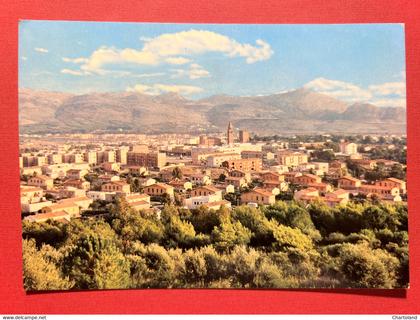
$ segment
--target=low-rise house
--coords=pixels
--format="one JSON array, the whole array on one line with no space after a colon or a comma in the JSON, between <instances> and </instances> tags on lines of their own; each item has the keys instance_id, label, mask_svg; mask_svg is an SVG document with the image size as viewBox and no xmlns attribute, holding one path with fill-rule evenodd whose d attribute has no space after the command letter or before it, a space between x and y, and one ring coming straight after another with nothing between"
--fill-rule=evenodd
<instances>
[{"instance_id":1,"label":"low-rise house","mask_svg":"<svg viewBox=\"0 0 420 320\"><path fill-rule=\"evenodd\" d=\"M116 192L95 191L88 191L86 194L86 196L93 200L100 200L110 202L114 200L116 196Z\"/></svg>"},{"instance_id":2,"label":"low-rise house","mask_svg":"<svg viewBox=\"0 0 420 320\"><path fill-rule=\"evenodd\" d=\"M225 200L219 200L221 201L211 202L203 204L203 206L211 210L218 210L223 206L229 208L231 208L231 203L229 201Z\"/></svg>"},{"instance_id":3,"label":"low-rise house","mask_svg":"<svg viewBox=\"0 0 420 320\"><path fill-rule=\"evenodd\" d=\"M83 179L83 178L87 173L88 175L88 170L78 169L70 169L66 172L66 176L70 179L72 180Z\"/></svg>"},{"instance_id":4,"label":"low-rise house","mask_svg":"<svg viewBox=\"0 0 420 320\"><path fill-rule=\"evenodd\" d=\"M285 179L284 175L279 174L275 172L266 172L259 175L262 181L264 189L265 188L278 188L285 180Z\"/></svg>"},{"instance_id":5,"label":"low-rise house","mask_svg":"<svg viewBox=\"0 0 420 320\"><path fill-rule=\"evenodd\" d=\"M267 205L274 204L275 202L275 196L269 191L264 189L258 188L255 189L250 191L242 194L241 197L241 202L242 204L255 203L261 205Z\"/></svg>"},{"instance_id":6,"label":"low-rise house","mask_svg":"<svg viewBox=\"0 0 420 320\"><path fill-rule=\"evenodd\" d=\"M66 223L70 221L72 216L68 213L64 211L58 211L54 212L50 212L37 214L28 216L23 219L32 222L39 222L37 223L44 222L49 220L60 221Z\"/></svg>"},{"instance_id":7,"label":"low-rise house","mask_svg":"<svg viewBox=\"0 0 420 320\"><path fill-rule=\"evenodd\" d=\"M247 186L247 182L245 178L243 177L235 177L229 176L231 177L226 177L225 182L228 184L232 185L236 188L239 189L239 188Z\"/></svg>"},{"instance_id":8,"label":"low-rise house","mask_svg":"<svg viewBox=\"0 0 420 320\"><path fill-rule=\"evenodd\" d=\"M47 206L46 206L41 209L41 213L51 213L60 212L64 211L72 217L78 217L80 214L80 209L78 205L72 202L68 202L70 203L57 203Z\"/></svg>"},{"instance_id":9,"label":"low-rise house","mask_svg":"<svg viewBox=\"0 0 420 320\"><path fill-rule=\"evenodd\" d=\"M272 165L274 166L270 166L269 169L271 172L275 172L281 174L285 174L283 173L289 172L289 167L285 165Z\"/></svg>"},{"instance_id":10,"label":"low-rise house","mask_svg":"<svg viewBox=\"0 0 420 320\"><path fill-rule=\"evenodd\" d=\"M295 183L295 179L301 176L302 176L302 174L301 172L291 171L290 172L286 172L283 174L286 182L293 183Z\"/></svg>"},{"instance_id":11,"label":"low-rise house","mask_svg":"<svg viewBox=\"0 0 420 320\"><path fill-rule=\"evenodd\" d=\"M184 199L183 203L186 208L190 209L194 209L200 206L208 203L212 203L222 201L222 190L219 189L213 186L203 186L196 188L191 191L191 197Z\"/></svg>"},{"instance_id":12,"label":"low-rise house","mask_svg":"<svg viewBox=\"0 0 420 320\"><path fill-rule=\"evenodd\" d=\"M62 198L73 198L86 196L86 190L73 187L66 187L59 189L59 197Z\"/></svg>"},{"instance_id":13,"label":"low-rise house","mask_svg":"<svg viewBox=\"0 0 420 320\"><path fill-rule=\"evenodd\" d=\"M44 195L44 191L42 188L38 187L27 186L21 185L20 188L20 197L21 203L39 202Z\"/></svg>"},{"instance_id":14,"label":"low-rise house","mask_svg":"<svg viewBox=\"0 0 420 320\"><path fill-rule=\"evenodd\" d=\"M334 189L333 188L330 184L321 182L317 183L311 183L307 184L307 186L318 190L319 191L324 193L329 192L330 192Z\"/></svg>"},{"instance_id":15,"label":"low-rise house","mask_svg":"<svg viewBox=\"0 0 420 320\"><path fill-rule=\"evenodd\" d=\"M42 174L50 177L53 179L66 177L67 173L69 169L69 164L65 163L63 164L45 165L41 167L42 171Z\"/></svg>"},{"instance_id":16,"label":"low-rise house","mask_svg":"<svg viewBox=\"0 0 420 320\"><path fill-rule=\"evenodd\" d=\"M390 186L387 187L383 186L364 184L362 184L359 189L359 192L368 196L369 197L373 196L371 195L376 195L379 199L386 200L396 201L401 201L400 193L398 187L394 187Z\"/></svg>"},{"instance_id":17,"label":"low-rise house","mask_svg":"<svg viewBox=\"0 0 420 320\"><path fill-rule=\"evenodd\" d=\"M133 175L147 175L148 173L147 168L143 166L128 166L127 168L129 173Z\"/></svg>"},{"instance_id":18,"label":"low-rise house","mask_svg":"<svg viewBox=\"0 0 420 320\"><path fill-rule=\"evenodd\" d=\"M230 185L230 184L226 186L225 191L227 193L234 193L235 191L235 187L234 185Z\"/></svg>"},{"instance_id":19,"label":"low-rise house","mask_svg":"<svg viewBox=\"0 0 420 320\"><path fill-rule=\"evenodd\" d=\"M34 177L31 177L28 181L28 185L31 186L39 187L45 190L52 189L54 185L54 181L52 178L42 175L38 175Z\"/></svg>"},{"instance_id":20,"label":"low-rise house","mask_svg":"<svg viewBox=\"0 0 420 320\"><path fill-rule=\"evenodd\" d=\"M39 211L46 206L48 206L52 205L52 202L50 201L40 201L38 202L25 202L21 203L21 208L22 212L27 213L34 213Z\"/></svg>"},{"instance_id":21,"label":"low-rise house","mask_svg":"<svg viewBox=\"0 0 420 320\"><path fill-rule=\"evenodd\" d=\"M311 174L304 174L301 176L295 177L294 182L295 183L300 185L307 186L311 184L318 184L322 182L322 178L318 176Z\"/></svg>"},{"instance_id":22,"label":"low-rise house","mask_svg":"<svg viewBox=\"0 0 420 320\"><path fill-rule=\"evenodd\" d=\"M115 181L120 181L120 177L116 175L106 174L102 174L104 175L99 175L97 179L99 183L103 184Z\"/></svg>"},{"instance_id":23,"label":"low-rise house","mask_svg":"<svg viewBox=\"0 0 420 320\"><path fill-rule=\"evenodd\" d=\"M400 194L406 194L406 182L402 180L394 178L388 178L381 181L378 181L374 184L382 187L396 187L400 190Z\"/></svg>"},{"instance_id":24,"label":"low-rise house","mask_svg":"<svg viewBox=\"0 0 420 320\"><path fill-rule=\"evenodd\" d=\"M218 195L221 197L222 195L222 191L219 189L213 186L202 186L196 188L191 191L191 195L192 197L199 196L204 196L217 194Z\"/></svg>"},{"instance_id":25,"label":"low-rise house","mask_svg":"<svg viewBox=\"0 0 420 320\"><path fill-rule=\"evenodd\" d=\"M150 186L157 183L156 179L152 178L148 178L146 177L144 178L138 178L140 183L143 187Z\"/></svg>"},{"instance_id":26,"label":"low-rise house","mask_svg":"<svg viewBox=\"0 0 420 320\"><path fill-rule=\"evenodd\" d=\"M150 196L147 194L142 194L139 193L135 194L131 194L126 196L125 198L130 207L131 207L136 210L145 210L150 208Z\"/></svg>"},{"instance_id":27,"label":"low-rise house","mask_svg":"<svg viewBox=\"0 0 420 320\"><path fill-rule=\"evenodd\" d=\"M192 189L192 183L189 181L175 179L168 182L168 185L172 186L176 192L183 193L184 193L187 191Z\"/></svg>"},{"instance_id":28,"label":"low-rise house","mask_svg":"<svg viewBox=\"0 0 420 320\"><path fill-rule=\"evenodd\" d=\"M190 175L190 179L192 183L197 184L208 185L212 183L211 179L208 175L199 173L198 174L194 174Z\"/></svg>"},{"instance_id":29,"label":"low-rise house","mask_svg":"<svg viewBox=\"0 0 420 320\"><path fill-rule=\"evenodd\" d=\"M83 196L79 197L63 199L58 201L58 204L74 204L78 206L81 210L85 210L89 208L90 204L94 203L92 202L94 201L90 198L86 196Z\"/></svg>"},{"instance_id":30,"label":"low-rise house","mask_svg":"<svg viewBox=\"0 0 420 320\"><path fill-rule=\"evenodd\" d=\"M232 170L229 172L229 176L232 177L239 177L244 178L246 182L250 182L251 180L251 176L250 172L242 171L243 170L239 170L235 169L237 170Z\"/></svg>"},{"instance_id":31,"label":"low-rise house","mask_svg":"<svg viewBox=\"0 0 420 320\"><path fill-rule=\"evenodd\" d=\"M309 203L313 201L318 200L320 199L320 195L318 190L314 188L310 187L309 188L303 189L295 192L294 196L294 200L299 201L306 203Z\"/></svg>"},{"instance_id":32,"label":"low-rise house","mask_svg":"<svg viewBox=\"0 0 420 320\"><path fill-rule=\"evenodd\" d=\"M334 206L348 203L349 199L349 192L343 189L337 189L336 191L330 192L326 194L324 199L326 204L331 207L335 207Z\"/></svg>"},{"instance_id":33,"label":"low-rise house","mask_svg":"<svg viewBox=\"0 0 420 320\"><path fill-rule=\"evenodd\" d=\"M346 190L354 190L358 189L361 185L361 180L358 179L350 176L344 176L338 179L338 188L340 188Z\"/></svg>"},{"instance_id":34,"label":"low-rise house","mask_svg":"<svg viewBox=\"0 0 420 320\"><path fill-rule=\"evenodd\" d=\"M65 187L72 187L85 190L89 190L90 188L90 183L87 181L86 181L79 179L70 179L63 182L62 186Z\"/></svg>"},{"instance_id":35,"label":"low-rise house","mask_svg":"<svg viewBox=\"0 0 420 320\"><path fill-rule=\"evenodd\" d=\"M34 166L32 167L24 167L20 169L20 174L23 175L27 175L27 176L31 175L35 175L39 176L42 175L42 168L39 166Z\"/></svg>"},{"instance_id":36,"label":"low-rise house","mask_svg":"<svg viewBox=\"0 0 420 320\"><path fill-rule=\"evenodd\" d=\"M103 162L101 165L102 169L107 172L119 172L121 169L120 163L114 162Z\"/></svg>"},{"instance_id":37,"label":"low-rise house","mask_svg":"<svg viewBox=\"0 0 420 320\"><path fill-rule=\"evenodd\" d=\"M111 181L111 182L103 184L101 187L101 191L110 192L123 193L128 194L132 191L131 190L130 184L129 184L124 181Z\"/></svg>"},{"instance_id":38,"label":"low-rise house","mask_svg":"<svg viewBox=\"0 0 420 320\"><path fill-rule=\"evenodd\" d=\"M172 199L174 196L174 188L171 186L167 184L163 183L155 183L155 184L148 186L144 188L144 193L145 193L151 196L161 196L164 194L168 194Z\"/></svg>"}]
</instances>

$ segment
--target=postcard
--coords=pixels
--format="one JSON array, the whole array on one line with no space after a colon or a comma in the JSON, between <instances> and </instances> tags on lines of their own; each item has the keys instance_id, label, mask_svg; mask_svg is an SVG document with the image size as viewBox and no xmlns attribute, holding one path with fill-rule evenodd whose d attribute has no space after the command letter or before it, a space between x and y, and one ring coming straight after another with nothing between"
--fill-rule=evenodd
<instances>
[{"instance_id":1,"label":"postcard","mask_svg":"<svg viewBox=\"0 0 420 320\"><path fill-rule=\"evenodd\" d=\"M407 187L406 182L406 97L404 24L194 24L51 21L23 20L19 26L19 74L20 184L23 256L23 284L26 291L150 288L230 288L235 289L282 288L407 288L409 283Z\"/></svg>"}]
</instances>

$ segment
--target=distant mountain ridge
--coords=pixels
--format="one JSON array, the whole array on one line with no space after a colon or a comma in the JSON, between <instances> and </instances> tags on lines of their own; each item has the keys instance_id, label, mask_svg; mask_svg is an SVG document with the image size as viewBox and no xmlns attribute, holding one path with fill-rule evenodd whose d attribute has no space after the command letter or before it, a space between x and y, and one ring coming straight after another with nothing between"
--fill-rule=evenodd
<instances>
[{"instance_id":1,"label":"distant mountain ridge","mask_svg":"<svg viewBox=\"0 0 420 320\"><path fill-rule=\"evenodd\" d=\"M158 96L154 96L131 92L92 93L79 95L57 92L40 91L22 88L19 92L19 125L22 133L111 131L118 130L148 133L158 133L169 132L176 133L224 131L228 122L232 121L235 127L245 129L260 134L355 133L386 133L401 134L406 132L406 112L405 108L380 107L362 102L349 105L332 97L305 89L299 89L279 94L245 97L218 95L195 101L187 99L175 93L169 93Z\"/></svg>"}]
</instances>

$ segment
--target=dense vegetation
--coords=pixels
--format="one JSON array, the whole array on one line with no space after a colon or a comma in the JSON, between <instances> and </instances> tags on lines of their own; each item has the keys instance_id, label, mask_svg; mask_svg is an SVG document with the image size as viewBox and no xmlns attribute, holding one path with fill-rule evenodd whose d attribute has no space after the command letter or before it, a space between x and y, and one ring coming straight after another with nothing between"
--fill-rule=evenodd
<instances>
[{"instance_id":1,"label":"dense vegetation","mask_svg":"<svg viewBox=\"0 0 420 320\"><path fill-rule=\"evenodd\" d=\"M217 211L210 211L204 208L191 211L173 206L166 206L159 217L132 210L122 198L110 207L109 213L102 218L94 217L73 220L67 224L51 221L43 223L23 223L23 243L24 285L27 290L42 290L116 288L183 288L200 287L223 288L273 288L362 287L385 288L404 287L408 285L408 256L407 207L402 204L352 204L330 208L319 202L306 207L297 203L279 201L273 205L256 209L245 206L237 207L231 211L223 207Z\"/></svg>"}]
</instances>

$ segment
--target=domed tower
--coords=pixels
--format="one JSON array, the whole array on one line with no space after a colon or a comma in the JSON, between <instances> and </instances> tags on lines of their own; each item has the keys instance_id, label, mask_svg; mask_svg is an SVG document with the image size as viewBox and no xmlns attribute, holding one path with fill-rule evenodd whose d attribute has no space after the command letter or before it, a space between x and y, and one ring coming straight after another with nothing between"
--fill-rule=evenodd
<instances>
[{"instance_id":1,"label":"domed tower","mask_svg":"<svg viewBox=\"0 0 420 320\"><path fill-rule=\"evenodd\" d=\"M233 144L234 142L234 131L233 126L231 122L229 122L227 130L227 143L229 144Z\"/></svg>"}]
</instances>

